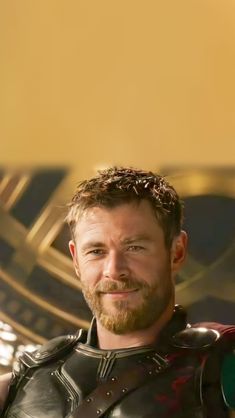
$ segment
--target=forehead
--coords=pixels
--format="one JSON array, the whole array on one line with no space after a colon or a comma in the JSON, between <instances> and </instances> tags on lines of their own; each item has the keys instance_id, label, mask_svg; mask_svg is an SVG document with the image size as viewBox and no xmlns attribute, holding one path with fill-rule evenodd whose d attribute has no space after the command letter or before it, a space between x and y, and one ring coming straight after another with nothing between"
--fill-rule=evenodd
<instances>
[{"instance_id":1,"label":"forehead","mask_svg":"<svg viewBox=\"0 0 235 418\"><path fill-rule=\"evenodd\" d=\"M75 229L75 237L90 233L96 233L100 232L109 233L113 233L121 231L121 233L129 235L134 234L162 232L162 229L157 219L151 204L146 200L141 200L143 201L121 204L112 208L109 208L101 206L97 206L86 209L78 219Z\"/></svg>"}]
</instances>

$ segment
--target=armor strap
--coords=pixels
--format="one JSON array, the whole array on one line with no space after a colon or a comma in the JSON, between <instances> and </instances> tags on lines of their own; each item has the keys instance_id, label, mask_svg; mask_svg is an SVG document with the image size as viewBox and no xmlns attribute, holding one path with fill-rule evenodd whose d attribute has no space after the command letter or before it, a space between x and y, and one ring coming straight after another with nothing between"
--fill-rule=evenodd
<instances>
[{"instance_id":1,"label":"armor strap","mask_svg":"<svg viewBox=\"0 0 235 418\"><path fill-rule=\"evenodd\" d=\"M169 362L168 362L158 355L160 361L156 363L147 361L141 363L125 371L119 376L114 376L97 386L95 390L83 400L81 404L70 414L68 418L92 418L103 417L111 407L112 407L124 397L137 388L144 385L148 381L156 376L160 372L164 370L169 366ZM213 345L219 337L219 333L213 330L198 329L190 328L176 334L172 341L171 341L173 348L177 348L177 354L182 356L184 352L184 349L199 350L203 350Z\"/></svg>"},{"instance_id":2,"label":"armor strap","mask_svg":"<svg viewBox=\"0 0 235 418\"><path fill-rule=\"evenodd\" d=\"M154 360L150 363L142 363L128 369L119 376L113 376L103 383L102 383L93 390L74 411L68 418L92 418L103 417L105 413L125 396L137 388L145 384L145 382L154 377L168 367L168 362L158 355L158 361Z\"/></svg>"}]
</instances>

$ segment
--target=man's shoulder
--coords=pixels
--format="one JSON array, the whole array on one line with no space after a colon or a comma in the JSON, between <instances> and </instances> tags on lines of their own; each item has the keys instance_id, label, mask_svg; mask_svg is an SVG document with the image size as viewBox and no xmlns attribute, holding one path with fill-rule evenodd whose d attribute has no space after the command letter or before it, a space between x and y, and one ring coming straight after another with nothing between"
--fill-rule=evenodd
<instances>
[{"instance_id":1,"label":"man's shoulder","mask_svg":"<svg viewBox=\"0 0 235 418\"><path fill-rule=\"evenodd\" d=\"M77 333L60 336L54 338L48 341L33 352L27 352L26 350L20 358L20 361L24 366L29 367L37 367L45 363L61 358L65 356L80 342L85 343L87 335L87 330L80 329Z\"/></svg>"},{"instance_id":2,"label":"man's shoulder","mask_svg":"<svg viewBox=\"0 0 235 418\"><path fill-rule=\"evenodd\" d=\"M188 327L176 333L172 338L172 345L177 348L182 349L204 349L209 347L213 345L220 337L220 333L215 329L207 327L197 326L199 327L193 326L188 326Z\"/></svg>"},{"instance_id":3,"label":"man's shoulder","mask_svg":"<svg viewBox=\"0 0 235 418\"><path fill-rule=\"evenodd\" d=\"M202 404L206 404L208 408L213 408L216 402L220 402L227 407L230 412L229 416L235 418L235 413L231 411L235 409L235 325L226 325L215 322L200 322L188 326L174 335L172 341L173 346L177 349L183 358L187 351L192 355L193 353L201 359L200 366L198 372L198 386Z\"/></svg>"},{"instance_id":4,"label":"man's shoulder","mask_svg":"<svg viewBox=\"0 0 235 418\"><path fill-rule=\"evenodd\" d=\"M196 349L209 347L215 344L233 346L235 343L235 325L225 325L220 323L214 322L202 322L189 325L184 329L180 331L173 336L173 345L174 345L180 348L194 348Z\"/></svg>"},{"instance_id":5,"label":"man's shoulder","mask_svg":"<svg viewBox=\"0 0 235 418\"><path fill-rule=\"evenodd\" d=\"M213 322L205 321L203 322L199 322L192 325L192 327L197 328L203 327L207 329L214 329L218 331L221 335L225 334L234 333L235 331L235 324L224 324L217 322Z\"/></svg>"},{"instance_id":6,"label":"man's shoulder","mask_svg":"<svg viewBox=\"0 0 235 418\"><path fill-rule=\"evenodd\" d=\"M13 368L13 372L0 376L0 414L2 409L6 409L12 397L16 391L18 384L27 374L31 370L44 366L51 362L63 359L69 354L78 343L86 343L87 331L80 329L77 333L56 337L48 341L32 352L25 351L14 364Z\"/></svg>"},{"instance_id":7,"label":"man's shoulder","mask_svg":"<svg viewBox=\"0 0 235 418\"><path fill-rule=\"evenodd\" d=\"M194 330L195 329L206 330L214 331L218 336L216 340L221 346L222 347L230 349L231 347L235 347L235 324L224 324L216 322L201 322L193 325Z\"/></svg>"}]
</instances>

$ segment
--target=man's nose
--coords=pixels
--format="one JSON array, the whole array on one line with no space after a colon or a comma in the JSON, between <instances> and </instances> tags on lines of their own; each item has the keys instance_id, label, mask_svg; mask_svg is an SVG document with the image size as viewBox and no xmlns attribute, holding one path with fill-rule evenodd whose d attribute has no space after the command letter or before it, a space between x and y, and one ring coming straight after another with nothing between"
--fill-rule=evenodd
<instances>
[{"instance_id":1,"label":"man's nose","mask_svg":"<svg viewBox=\"0 0 235 418\"><path fill-rule=\"evenodd\" d=\"M119 280L129 276L129 269L124 254L120 253L122 252L112 251L107 256L104 267L104 277L109 278L115 280Z\"/></svg>"}]
</instances>

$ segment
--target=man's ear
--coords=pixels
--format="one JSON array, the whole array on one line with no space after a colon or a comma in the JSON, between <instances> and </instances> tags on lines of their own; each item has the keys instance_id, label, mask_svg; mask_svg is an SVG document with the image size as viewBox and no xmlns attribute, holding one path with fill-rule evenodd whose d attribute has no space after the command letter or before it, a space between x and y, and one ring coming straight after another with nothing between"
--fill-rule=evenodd
<instances>
[{"instance_id":1,"label":"man's ear","mask_svg":"<svg viewBox=\"0 0 235 418\"><path fill-rule=\"evenodd\" d=\"M78 263L77 257L76 246L73 240L70 240L69 243L69 247L70 253L72 257L73 262L75 271L77 276L80 278L80 273Z\"/></svg>"},{"instance_id":2,"label":"man's ear","mask_svg":"<svg viewBox=\"0 0 235 418\"><path fill-rule=\"evenodd\" d=\"M186 255L187 245L188 239L187 234L186 232L182 230L178 236L173 239L172 247L171 252L171 268L173 273L175 274L178 272L182 265L185 259Z\"/></svg>"}]
</instances>

